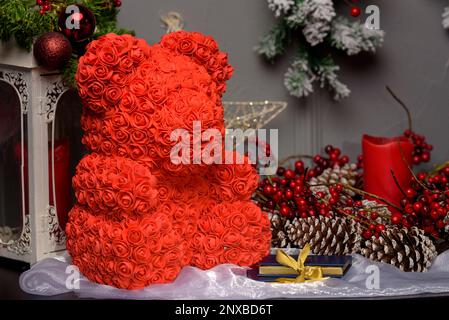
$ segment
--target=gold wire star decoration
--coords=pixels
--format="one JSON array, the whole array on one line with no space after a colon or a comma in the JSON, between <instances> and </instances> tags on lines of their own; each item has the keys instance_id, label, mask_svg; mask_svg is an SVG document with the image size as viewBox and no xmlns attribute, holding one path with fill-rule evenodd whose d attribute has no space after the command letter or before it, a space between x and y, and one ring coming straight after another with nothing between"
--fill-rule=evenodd
<instances>
[{"instance_id":1,"label":"gold wire star decoration","mask_svg":"<svg viewBox=\"0 0 449 320\"><path fill-rule=\"evenodd\" d=\"M263 101L223 101L225 124L227 128L247 130L245 129L258 129L262 128L279 115L287 106L287 102L277 101L270 101L267 100Z\"/></svg>"}]
</instances>

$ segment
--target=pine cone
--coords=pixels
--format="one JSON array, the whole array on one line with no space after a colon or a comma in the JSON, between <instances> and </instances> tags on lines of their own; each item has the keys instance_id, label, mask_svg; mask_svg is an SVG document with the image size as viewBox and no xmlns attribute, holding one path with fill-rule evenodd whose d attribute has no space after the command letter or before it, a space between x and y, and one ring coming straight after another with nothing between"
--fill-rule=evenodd
<instances>
[{"instance_id":1,"label":"pine cone","mask_svg":"<svg viewBox=\"0 0 449 320\"><path fill-rule=\"evenodd\" d=\"M364 256L372 260L389 263L406 272L420 272L427 271L433 260L437 255L436 249L431 239L424 235L424 231L415 227L409 229L393 227L389 227L388 229L382 232L379 238L372 237L371 239L364 242L361 252Z\"/></svg>"},{"instance_id":2,"label":"pine cone","mask_svg":"<svg viewBox=\"0 0 449 320\"><path fill-rule=\"evenodd\" d=\"M291 245L290 241L287 236L285 228L285 225L288 219L280 215L276 212L269 212L269 219L270 219L272 235L271 246L275 248L289 248Z\"/></svg>"},{"instance_id":3,"label":"pine cone","mask_svg":"<svg viewBox=\"0 0 449 320\"><path fill-rule=\"evenodd\" d=\"M339 183L354 186L357 184L358 177L357 168L357 164L346 164L341 168L337 165L332 168L329 168L323 171L323 173L317 177L310 178L311 191L315 194L318 192L324 192L326 196L326 200L330 198L329 188L326 186L321 186L313 187L313 185L320 184L335 184ZM355 195L352 191L346 189L346 193L351 196L351 197Z\"/></svg>"},{"instance_id":4,"label":"pine cone","mask_svg":"<svg viewBox=\"0 0 449 320\"><path fill-rule=\"evenodd\" d=\"M353 220L349 220L337 217L331 218L320 216L319 217L295 218L291 224L287 223L285 227L288 236L291 242L296 246L303 248L305 244L309 243L313 253L323 255L344 255L359 252L361 240L361 227L359 223Z\"/></svg>"}]
</instances>

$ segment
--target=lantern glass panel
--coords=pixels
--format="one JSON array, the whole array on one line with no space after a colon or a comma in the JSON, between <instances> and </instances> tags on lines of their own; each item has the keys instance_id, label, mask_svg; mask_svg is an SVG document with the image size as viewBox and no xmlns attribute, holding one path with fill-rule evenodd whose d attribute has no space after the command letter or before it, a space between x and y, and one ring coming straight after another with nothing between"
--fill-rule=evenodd
<instances>
[{"instance_id":1,"label":"lantern glass panel","mask_svg":"<svg viewBox=\"0 0 449 320\"><path fill-rule=\"evenodd\" d=\"M22 114L22 110L19 96L15 88L7 82L0 80L0 243L9 243L20 238L23 227L23 218L28 212L28 176L27 172L28 168L27 159L27 123L26 115Z\"/></svg>"},{"instance_id":2,"label":"lantern glass panel","mask_svg":"<svg viewBox=\"0 0 449 320\"><path fill-rule=\"evenodd\" d=\"M55 206L59 225L61 230L64 230L68 217L68 213L72 207L74 202L74 193L72 189L71 180L75 173L77 164L85 153L85 149L81 142L82 132L80 123L81 113L81 102L77 94L71 90L67 90L59 97L55 111L55 115L54 120L49 124L50 150L49 154L50 196L50 206Z\"/></svg>"}]
</instances>

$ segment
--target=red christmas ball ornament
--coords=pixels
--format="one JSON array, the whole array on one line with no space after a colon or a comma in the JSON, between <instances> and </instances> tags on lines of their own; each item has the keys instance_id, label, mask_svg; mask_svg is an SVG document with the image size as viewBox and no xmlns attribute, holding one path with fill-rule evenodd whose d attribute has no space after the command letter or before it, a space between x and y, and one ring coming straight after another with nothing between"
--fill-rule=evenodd
<instances>
[{"instance_id":1,"label":"red christmas ball ornament","mask_svg":"<svg viewBox=\"0 0 449 320\"><path fill-rule=\"evenodd\" d=\"M354 17L358 17L361 13L361 9L358 7L352 7L350 13L351 16Z\"/></svg>"},{"instance_id":2,"label":"red christmas ball ornament","mask_svg":"<svg viewBox=\"0 0 449 320\"><path fill-rule=\"evenodd\" d=\"M70 58L72 53L72 49L70 41L62 34L57 32L48 32L40 36L35 42L33 48L33 53L39 65L48 70L54 70L58 69L62 67L68 62Z\"/></svg>"},{"instance_id":3,"label":"red christmas ball ornament","mask_svg":"<svg viewBox=\"0 0 449 320\"><path fill-rule=\"evenodd\" d=\"M77 43L82 42L88 38L93 34L95 30L96 22L95 17L91 10L86 7L82 5L72 5L65 9L59 16L58 21L58 25L62 33L73 43Z\"/></svg>"}]
</instances>

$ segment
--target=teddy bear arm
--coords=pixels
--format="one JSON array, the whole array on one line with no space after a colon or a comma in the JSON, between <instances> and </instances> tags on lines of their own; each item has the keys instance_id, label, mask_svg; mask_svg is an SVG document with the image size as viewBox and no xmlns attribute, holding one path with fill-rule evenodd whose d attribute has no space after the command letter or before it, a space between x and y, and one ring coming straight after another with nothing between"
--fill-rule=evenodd
<instances>
[{"instance_id":1,"label":"teddy bear arm","mask_svg":"<svg viewBox=\"0 0 449 320\"><path fill-rule=\"evenodd\" d=\"M155 179L148 168L131 159L116 156L108 157L94 153L85 156L80 162L77 167L76 174L73 179L73 185L78 204L88 207L92 213L99 214L103 214L112 212L129 213L140 215L150 213L158 204Z\"/></svg>"}]
</instances>

